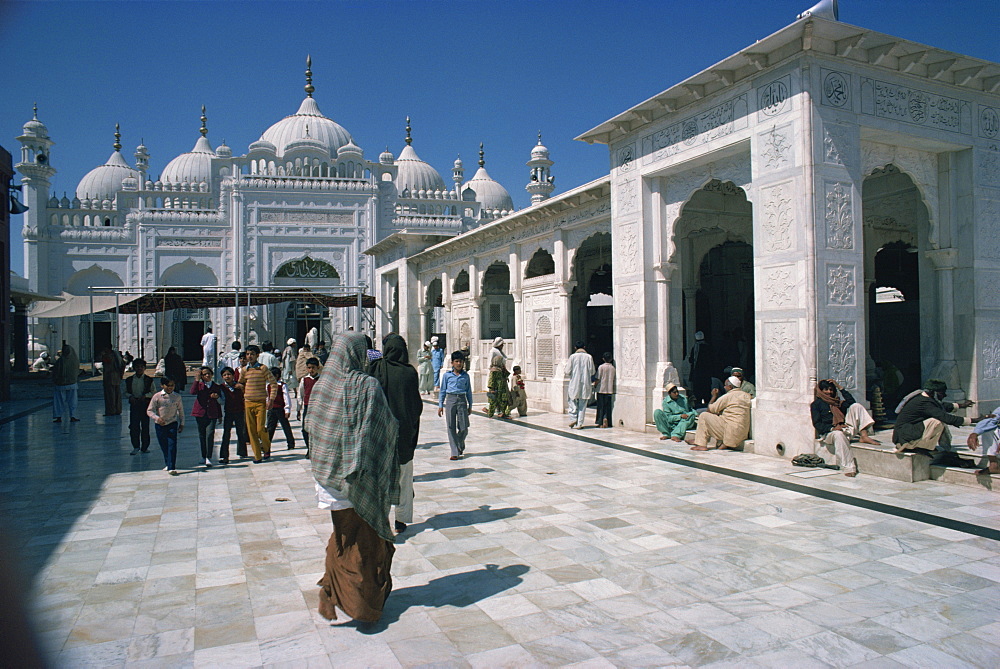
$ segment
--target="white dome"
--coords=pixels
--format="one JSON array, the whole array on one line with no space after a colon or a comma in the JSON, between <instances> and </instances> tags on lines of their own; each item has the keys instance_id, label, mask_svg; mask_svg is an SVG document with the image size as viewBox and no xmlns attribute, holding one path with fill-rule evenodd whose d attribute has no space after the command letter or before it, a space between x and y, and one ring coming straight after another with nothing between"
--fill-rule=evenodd
<instances>
[{"instance_id":1,"label":"white dome","mask_svg":"<svg viewBox=\"0 0 1000 669\"><path fill-rule=\"evenodd\" d=\"M337 154L339 158L339 156L348 155L352 155L363 156L363 150L358 146L351 140L346 144L339 149Z\"/></svg>"},{"instance_id":2,"label":"white dome","mask_svg":"<svg viewBox=\"0 0 1000 669\"><path fill-rule=\"evenodd\" d=\"M393 164L395 159L392 153L387 149L379 155L379 160L381 164Z\"/></svg>"},{"instance_id":3,"label":"white dome","mask_svg":"<svg viewBox=\"0 0 1000 669\"><path fill-rule=\"evenodd\" d=\"M401 195L404 190L409 189L411 196L420 190L430 191L439 190L447 190L444 180L438 172L430 165L419 158L411 145L406 145L396 160L398 166L397 189Z\"/></svg>"},{"instance_id":4,"label":"white dome","mask_svg":"<svg viewBox=\"0 0 1000 669\"><path fill-rule=\"evenodd\" d=\"M532 149L531 154L531 159L549 159L549 153L548 149L544 146L540 142Z\"/></svg>"},{"instance_id":5,"label":"white dome","mask_svg":"<svg viewBox=\"0 0 1000 669\"><path fill-rule=\"evenodd\" d=\"M313 97L306 97L295 114L284 118L270 127L262 135L260 139L274 145L277 158L282 158L287 147L296 142L307 139L321 142L327 149L330 155L335 155L338 149L351 141L350 133L337 123L323 115Z\"/></svg>"},{"instance_id":6,"label":"white dome","mask_svg":"<svg viewBox=\"0 0 1000 669\"><path fill-rule=\"evenodd\" d=\"M205 136L200 136L193 149L176 157L167 164L160 176L160 180L165 183L182 183L186 181L192 183L211 182L211 160L216 154Z\"/></svg>"},{"instance_id":7,"label":"white dome","mask_svg":"<svg viewBox=\"0 0 1000 669\"><path fill-rule=\"evenodd\" d=\"M514 209L512 198L506 189L498 182L492 179L486 171L485 167L480 167L472 179L462 186L463 193L468 189L472 189L476 196L475 198L481 205L483 209L513 211Z\"/></svg>"},{"instance_id":8,"label":"white dome","mask_svg":"<svg viewBox=\"0 0 1000 669\"><path fill-rule=\"evenodd\" d=\"M126 178L139 178L139 173L129 166L119 151L115 150L108 159L106 163L91 170L79 183L76 190L76 196L82 199L113 200L116 193L122 188L122 181Z\"/></svg>"},{"instance_id":9,"label":"white dome","mask_svg":"<svg viewBox=\"0 0 1000 669\"><path fill-rule=\"evenodd\" d=\"M226 145L225 140L220 146L216 148L215 153L218 157L226 158L230 158L232 156L232 152L231 148Z\"/></svg>"}]
</instances>

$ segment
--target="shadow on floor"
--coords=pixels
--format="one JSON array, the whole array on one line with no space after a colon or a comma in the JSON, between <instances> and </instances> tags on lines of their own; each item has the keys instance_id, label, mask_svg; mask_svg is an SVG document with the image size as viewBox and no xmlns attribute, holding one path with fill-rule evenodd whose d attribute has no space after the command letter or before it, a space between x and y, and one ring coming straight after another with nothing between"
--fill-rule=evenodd
<instances>
[{"instance_id":1,"label":"shadow on floor","mask_svg":"<svg viewBox=\"0 0 1000 669\"><path fill-rule=\"evenodd\" d=\"M512 449L478 452L469 451L462 455L466 458L471 457L482 457L500 455L514 453L525 452L527 449L520 448L516 449Z\"/></svg>"},{"instance_id":2,"label":"shadow on floor","mask_svg":"<svg viewBox=\"0 0 1000 669\"><path fill-rule=\"evenodd\" d=\"M483 468L465 468L457 469L441 472L434 472L413 476L413 482L428 482L446 479L461 478L479 473L488 473L496 471L491 468L481 467Z\"/></svg>"},{"instance_id":3,"label":"shadow on floor","mask_svg":"<svg viewBox=\"0 0 1000 669\"><path fill-rule=\"evenodd\" d=\"M418 444L417 449L429 449L435 446L447 445L447 442L439 441L437 442L427 442L422 444Z\"/></svg>"},{"instance_id":4,"label":"shadow on floor","mask_svg":"<svg viewBox=\"0 0 1000 669\"><path fill-rule=\"evenodd\" d=\"M522 509L515 507L493 509L488 505L483 505L474 510L448 512L436 515L422 522L409 525L406 530L399 535L404 538L418 534L425 530L438 530L447 528L460 527L510 518L518 514Z\"/></svg>"},{"instance_id":5,"label":"shadow on floor","mask_svg":"<svg viewBox=\"0 0 1000 669\"><path fill-rule=\"evenodd\" d=\"M401 616L410 606L433 607L441 607L445 606L466 607L516 586L522 582L521 576L528 572L530 568L524 564L511 565L501 568L494 564L486 564L484 568L473 571L449 575L434 579L425 585L405 588L393 591L387 599L381 619L375 623L364 623L352 622L346 624L357 627L358 631L365 634L376 634L385 630Z\"/></svg>"}]
</instances>

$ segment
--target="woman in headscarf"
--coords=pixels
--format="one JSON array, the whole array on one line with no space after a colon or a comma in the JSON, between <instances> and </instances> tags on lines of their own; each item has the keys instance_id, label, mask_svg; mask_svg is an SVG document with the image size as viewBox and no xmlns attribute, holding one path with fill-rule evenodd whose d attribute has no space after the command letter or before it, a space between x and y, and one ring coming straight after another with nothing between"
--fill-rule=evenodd
<instances>
[{"instance_id":1,"label":"woman in headscarf","mask_svg":"<svg viewBox=\"0 0 1000 669\"><path fill-rule=\"evenodd\" d=\"M62 422L63 415L69 413L71 423L80 421L75 415L78 396L78 388L77 384L80 370L80 363L79 358L73 347L68 344L64 344L60 354L52 368L51 372L54 385L53 410L53 422Z\"/></svg>"},{"instance_id":2,"label":"woman in headscarf","mask_svg":"<svg viewBox=\"0 0 1000 669\"><path fill-rule=\"evenodd\" d=\"M435 377L433 367L431 345L430 341L425 341L422 349L418 353L417 360L418 362L417 369L419 377L419 389L421 393L428 394L432 394L435 386Z\"/></svg>"},{"instance_id":3,"label":"woman in headscarf","mask_svg":"<svg viewBox=\"0 0 1000 669\"><path fill-rule=\"evenodd\" d=\"M682 442L687 431L693 429L697 419L695 411L691 407L687 397L680 394L680 388L672 383L667 386L667 394L663 400L661 409L654 411L653 416L657 428L661 435L660 440L670 439L676 442Z\"/></svg>"},{"instance_id":4,"label":"woman in headscarf","mask_svg":"<svg viewBox=\"0 0 1000 669\"><path fill-rule=\"evenodd\" d=\"M383 340L383 357L372 362L369 367L369 372L381 385L392 413L398 422L397 450L399 458L400 472L399 476L400 500L395 511L395 528L398 533L404 531L409 523L413 523L413 458L418 438L423 402L421 398L417 372L409 362L409 356L405 340L398 334L390 333Z\"/></svg>"},{"instance_id":5,"label":"woman in headscarf","mask_svg":"<svg viewBox=\"0 0 1000 669\"><path fill-rule=\"evenodd\" d=\"M492 419L495 413L499 414L501 418L510 418L510 397L507 379L509 375L506 365L506 357L503 351L504 341L502 337L496 337L494 341L490 356L490 364L487 388L488 405L487 416Z\"/></svg>"},{"instance_id":6,"label":"woman in headscarf","mask_svg":"<svg viewBox=\"0 0 1000 669\"><path fill-rule=\"evenodd\" d=\"M378 621L392 585L390 570L394 550L392 530L388 521L390 506L399 502L398 424L377 380L363 372L366 364L366 344L363 334L351 333L333 338L328 363L312 390L304 427L310 433L310 454L319 507L332 511L333 533L327 546L325 575L317 584L321 586L319 611L326 619L335 620L337 607L356 620L370 622Z\"/></svg>"},{"instance_id":7,"label":"woman in headscarf","mask_svg":"<svg viewBox=\"0 0 1000 669\"><path fill-rule=\"evenodd\" d=\"M176 348L171 345L164 359L165 370L164 375L174 381L176 392L183 392L187 384L187 369L182 357L176 352Z\"/></svg>"}]
</instances>

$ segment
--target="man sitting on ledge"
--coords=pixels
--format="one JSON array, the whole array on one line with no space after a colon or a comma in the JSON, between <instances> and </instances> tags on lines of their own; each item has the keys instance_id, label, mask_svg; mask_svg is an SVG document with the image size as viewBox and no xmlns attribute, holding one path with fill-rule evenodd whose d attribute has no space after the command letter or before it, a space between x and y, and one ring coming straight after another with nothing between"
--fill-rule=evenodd
<instances>
[{"instance_id":1,"label":"man sitting on ledge","mask_svg":"<svg viewBox=\"0 0 1000 669\"><path fill-rule=\"evenodd\" d=\"M725 394L718 398L717 388L712 390L713 401L709 405L707 411L700 414L697 421L698 425L692 451L708 451L708 438L716 438L717 447L723 450L740 450L749 433L751 417L750 413L752 397L739 389L741 382L738 378L731 376L724 382Z\"/></svg>"},{"instance_id":2,"label":"man sitting on ledge","mask_svg":"<svg viewBox=\"0 0 1000 669\"><path fill-rule=\"evenodd\" d=\"M812 420L817 436L824 445L834 447L836 462L848 477L855 477L857 473L857 465L850 446L851 440L856 438L862 443L877 445L881 443L869 437L869 430L874 426L874 420L866 409L854 400L852 395L833 379L820 380L815 390L815 398L810 407ZM843 400L838 395L838 391L843 395Z\"/></svg>"},{"instance_id":3,"label":"man sitting on ledge","mask_svg":"<svg viewBox=\"0 0 1000 669\"><path fill-rule=\"evenodd\" d=\"M929 379L924 385L922 392L917 393L905 401L898 413L892 438L896 452L918 449L952 451L952 437L947 425L958 427L972 424L974 420L951 414L955 409L972 406L972 402L967 400L955 404L943 402L947 389L946 383L936 379Z\"/></svg>"}]
</instances>

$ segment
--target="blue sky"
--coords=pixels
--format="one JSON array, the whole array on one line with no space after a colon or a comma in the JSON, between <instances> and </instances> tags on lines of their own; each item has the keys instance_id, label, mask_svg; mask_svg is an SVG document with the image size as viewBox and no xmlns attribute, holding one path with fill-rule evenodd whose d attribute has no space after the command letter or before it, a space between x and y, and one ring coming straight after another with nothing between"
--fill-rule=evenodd
<instances>
[{"instance_id":1,"label":"blue sky","mask_svg":"<svg viewBox=\"0 0 1000 669\"><path fill-rule=\"evenodd\" d=\"M794 21L812 0L666 2L528 1L237 2L0 2L0 61L9 67L0 101L0 144L18 158L16 139L35 101L53 139L54 192L71 196L82 175L111 155L115 122L121 123L123 152L129 160L141 137L152 154L151 173L157 175L171 158L191 149L197 139L201 104L208 108L209 139L215 147L223 140L239 155L270 125L296 110L303 96L305 54L312 54L316 98L323 112L345 127L372 160L387 146L397 155L403 146L405 116L412 116L414 148L451 183L451 164L459 153L465 162L467 180L474 173L479 141L486 143L487 170L510 191L518 208L528 204L526 160L539 129L555 163L557 193L607 173L607 149L572 141L578 134ZM1000 61L996 6L993 2L841 0L841 21L987 60ZM23 272L19 232L13 232L12 268Z\"/></svg>"}]
</instances>

